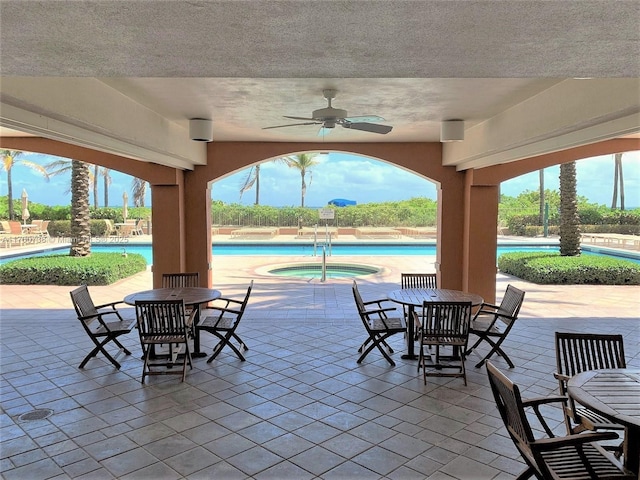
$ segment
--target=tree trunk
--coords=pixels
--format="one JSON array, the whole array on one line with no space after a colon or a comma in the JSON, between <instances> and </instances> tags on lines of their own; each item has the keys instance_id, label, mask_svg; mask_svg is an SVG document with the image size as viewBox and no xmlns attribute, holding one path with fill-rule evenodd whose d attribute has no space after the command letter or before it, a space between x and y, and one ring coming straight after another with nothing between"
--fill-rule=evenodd
<instances>
[{"instance_id":1,"label":"tree trunk","mask_svg":"<svg viewBox=\"0 0 640 480\"><path fill-rule=\"evenodd\" d=\"M259 205L260 184L260 165L256 165L255 168L256 181L255 184L256 188L255 205Z\"/></svg>"},{"instance_id":2,"label":"tree trunk","mask_svg":"<svg viewBox=\"0 0 640 480\"><path fill-rule=\"evenodd\" d=\"M104 183L104 207L107 208L108 206L109 195L108 193L110 181L111 179L108 170L105 170L103 179Z\"/></svg>"},{"instance_id":3,"label":"tree trunk","mask_svg":"<svg viewBox=\"0 0 640 480\"><path fill-rule=\"evenodd\" d=\"M72 160L71 189L72 196L71 199L71 241L70 256L81 257L90 255L91 251L90 231L89 186L89 168L86 164L77 160Z\"/></svg>"},{"instance_id":4,"label":"tree trunk","mask_svg":"<svg viewBox=\"0 0 640 480\"><path fill-rule=\"evenodd\" d=\"M622 153L618 153L620 154L616 154L616 159L618 163L619 184L620 200L620 207L623 212L625 209L624 186L623 172L622 161Z\"/></svg>"},{"instance_id":5,"label":"tree trunk","mask_svg":"<svg viewBox=\"0 0 640 480\"><path fill-rule=\"evenodd\" d=\"M544 226L544 206L545 202L544 185L544 169L540 169L539 172L539 224Z\"/></svg>"},{"instance_id":6,"label":"tree trunk","mask_svg":"<svg viewBox=\"0 0 640 480\"><path fill-rule=\"evenodd\" d=\"M580 227L577 207L576 176L576 166L575 162L560 164L560 224L559 228L560 238L560 254L563 256L575 256L580 255L581 251L580 246Z\"/></svg>"},{"instance_id":7,"label":"tree trunk","mask_svg":"<svg viewBox=\"0 0 640 480\"><path fill-rule=\"evenodd\" d=\"M307 173L303 170L301 170L301 207L304 207L304 203L306 190L305 173Z\"/></svg>"},{"instance_id":8,"label":"tree trunk","mask_svg":"<svg viewBox=\"0 0 640 480\"><path fill-rule=\"evenodd\" d=\"M10 167L7 171L8 196L8 212L9 220L13 220L15 219L14 212L13 199L12 186L12 182L11 169Z\"/></svg>"},{"instance_id":9,"label":"tree trunk","mask_svg":"<svg viewBox=\"0 0 640 480\"><path fill-rule=\"evenodd\" d=\"M98 207L98 184L99 166L95 164L94 168L93 185L93 189L94 207L97 211Z\"/></svg>"},{"instance_id":10,"label":"tree trunk","mask_svg":"<svg viewBox=\"0 0 640 480\"><path fill-rule=\"evenodd\" d=\"M611 209L613 209L617 208L618 186L618 176L619 172L618 163L618 155L616 154L614 158L614 170L613 191Z\"/></svg>"}]
</instances>

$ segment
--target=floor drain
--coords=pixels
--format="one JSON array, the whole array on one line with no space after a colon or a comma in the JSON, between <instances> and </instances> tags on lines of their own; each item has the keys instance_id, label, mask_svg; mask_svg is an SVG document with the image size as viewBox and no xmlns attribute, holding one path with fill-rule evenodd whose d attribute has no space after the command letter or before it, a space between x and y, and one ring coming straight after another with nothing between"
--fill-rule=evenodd
<instances>
[{"instance_id":1,"label":"floor drain","mask_svg":"<svg viewBox=\"0 0 640 480\"><path fill-rule=\"evenodd\" d=\"M49 409L37 409L22 414L18 417L20 421L29 421L42 420L47 418L53 414L53 410Z\"/></svg>"}]
</instances>

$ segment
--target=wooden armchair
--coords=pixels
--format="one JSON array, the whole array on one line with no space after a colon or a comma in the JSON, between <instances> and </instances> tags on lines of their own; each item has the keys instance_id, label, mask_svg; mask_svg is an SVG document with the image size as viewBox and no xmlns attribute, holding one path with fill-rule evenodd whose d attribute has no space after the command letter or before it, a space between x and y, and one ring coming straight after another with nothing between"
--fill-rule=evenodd
<instances>
[{"instance_id":1,"label":"wooden armchair","mask_svg":"<svg viewBox=\"0 0 640 480\"><path fill-rule=\"evenodd\" d=\"M385 340L394 334L406 332L406 325L404 317L389 317L388 313L397 311L395 307L384 308L382 303L390 301L386 299L373 300L364 302L362 298L355 279L352 288L354 298L360 318L367 332L368 337L358 350L361 355L356 363L361 363L368 354L373 348L377 348L389 363L395 367L395 363L391 358L387 352L382 348L384 346L389 353L394 353L393 349L387 344ZM367 308L373 306L375 308Z\"/></svg>"},{"instance_id":2,"label":"wooden armchair","mask_svg":"<svg viewBox=\"0 0 640 480\"><path fill-rule=\"evenodd\" d=\"M132 353L118 341L118 337L130 333L135 320L124 320L116 308L117 304L124 303L120 301L96 306L92 300L86 285L82 285L70 292L71 299L78 317L84 329L95 345L94 349L85 357L79 366L82 370L90 359L94 357L100 352L119 370L121 365L104 347L110 342L116 344L127 356ZM112 321L105 320L114 316L117 320Z\"/></svg>"},{"instance_id":3,"label":"wooden armchair","mask_svg":"<svg viewBox=\"0 0 640 480\"><path fill-rule=\"evenodd\" d=\"M472 302L425 302L423 307L422 324L419 337L420 343L418 370L422 367L425 386L427 376L435 376L462 377L465 385L467 385L464 353L468 340L472 308ZM432 359L432 368L427 369L426 358L425 347L434 352ZM451 347L451 355L444 357L440 351L447 347ZM417 315L414 310L414 321L418 321Z\"/></svg>"},{"instance_id":4,"label":"wooden armchair","mask_svg":"<svg viewBox=\"0 0 640 480\"><path fill-rule=\"evenodd\" d=\"M164 375L175 374L182 375L182 382L186 377L186 370L187 364L193 369L188 340L193 316L185 317L184 300L165 300L163 301L136 301L135 305L137 321L141 344L144 355L144 362L141 383L144 383L145 377L151 375ZM166 361L154 361L156 358L155 345L165 344L169 345L169 354ZM182 372L174 368L179 354L184 355ZM158 371L157 367L167 367Z\"/></svg>"},{"instance_id":5,"label":"wooden armchair","mask_svg":"<svg viewBox=\"0 0 640 480\"><path fill-rule=\"evenodd\" d=\"M503 343L516 321L525 296L525 292L511 285L508 285L500 305L494 305L487 303L483 303L473 318L470 330L470 334L475 334L478 338L474 344L466 350L465 357L483 342L488 343L491 347L490 351L474 366L479 369L484 363L496 353L504 359L512 369L515 365L501 347Z\"/></svg>"},{"instance_id":6,"label":"wooden armchair","mask_svg":"<svg viewBox=\"0 0 640 480\"><path fill-rule=\"evenodd\" d=\"M220 353L225 346L227 346L232 349L241 361L246 361L240 349L247 352L248 348L245 343L238 335L236 331L243 316L253 287L253 279L251 281L243 299L235 299L223 297L216 300L216 302L224 302L224 305L210 307L206 309L201 322L196 327L197 332L205 331L214 335L220 340L213 349L213 353L207 361L207 363L211 363ZM233 340L237 341L239 345L239 350L231 341Z\"/></svg>"},{"instance_id":7,"label":"wooden armchair","mask_svg":"<svg viewBox=\"0 0 640 480\"><path fill-rule=\"evenodd\" d=\"M596 442L618 438L616 432L600 433L589 433L559 437L554 437L545 419L540 412L540 406L547 404L557 403L561 405L566 401L566 397L556 396L523 401L518 387L488 360L486 365L490 386L499 412L507 431L528 467L517 479L522 480L534 476L540 479L574 480L605 479L637 480L637 476L627 470L600 446ZM536 438L526 413L527 407L532 409L548 437Z\"/></svg>"},{"instance_id":8,"label":"wooden armchair","mask_svg":"<svg viewBox=\"0 0 640 480\"><path fill-rule=\"evenodd\" d=\"M437 273L401 273L401 289L434 289L438 288L437 283ZM422 322L422 312L418 314L420 321L414 323L415 332L414 334L414 338L419 338L419 333ZM409 308L405 305L403 306L405 321L407 321Z\"/></svg>"},{"instance_id":9,"label":"wooden armchair","mask_svg":"<svg viewBox=\"0 0 640 480\"><path fill-rule=\"evenodd\" d=\"M611 368L626 368L623 339L622 335L556 332L555 336L557 371L553 374L559 383L559 393L567 396L567 382L573 376L584 371ZM568 434L580 433L586 430L624 430L624 426L613 422L607 418L594 411L575 403L570 396L564 407L565 421ZM622 445L605 447L611 450L615 451L618 455L622 453Z\"/></svg>"}]
</instances>

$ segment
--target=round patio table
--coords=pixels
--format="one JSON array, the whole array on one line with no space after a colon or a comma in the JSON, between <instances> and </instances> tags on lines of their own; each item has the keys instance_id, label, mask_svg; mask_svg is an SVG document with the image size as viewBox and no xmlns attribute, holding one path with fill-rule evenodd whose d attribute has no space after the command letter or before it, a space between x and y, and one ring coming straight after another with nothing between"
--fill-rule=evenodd
<instances>
[{"instance_id":1,"label":"round patio table","mask_svg":"<svg viewBox=\"0 0 640 480\"><path fill-rule=\"evenodd\" d=\"M473 306L481 305L484 301L481 296L456 290L446 289L398 289L388 293L387 298L391 301L408 306L407 339L407 353L402 356L403 359L417 360L418 356L414 353L414 330L413 313L416 307L422 307L425 302L452 302L471 301Z\"/></svg>"},{"instance_id":2,"label":"round patio table","mask_svg":"<svg viewBox=\"0 0 640 480\"><path fill-rule=\"evenodd\" d=\"M135 305L135 302L141 300L146 301L183 300L186 306L190 306L197 309L194 321L197 326L200 320L200 305L217 299L221 297L221 291L202 287L180 287L178 288L161 288L138 292L128 295L124 298L124 302L130 305ZM200 352L200 341L198 329L195 329L193 357L203 357L207 355L203 352Z\"/></svg>"},{"instance_id":3,"label":"round patio table","mask_svg":"<svg viewBox=\"0 0 640 480\"><path fill-rule=\"evenodd\" d=\"M640 477L640 369L602 369L585 371L574 376L568 380L567 389L568 394L578 403L624 426L625 430L623 452L625 467Z\"/></svg>"}]
</instances>

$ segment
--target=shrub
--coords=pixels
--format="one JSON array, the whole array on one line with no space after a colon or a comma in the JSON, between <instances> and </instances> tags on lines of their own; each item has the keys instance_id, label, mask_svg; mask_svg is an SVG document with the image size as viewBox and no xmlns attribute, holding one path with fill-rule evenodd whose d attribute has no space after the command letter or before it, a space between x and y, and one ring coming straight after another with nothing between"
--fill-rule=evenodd
<instances>
[{"instance_id":1,"label":"shrub","mask_svg":"<svg viewBox=\"0 0 640 480\"><path fill-rule=\"evenodd\" d=\"M116 281L133 275L146 269L146 262L143 256L138 254L129 254L125 257L118 253L94 253L86 257L72 257L68 255L54 255L16 260L0 266L0 284L39 285L108 285Z\"/></svg>"},{"instance_id":2,"label":"shrub","mask_svg":"<svg viewBox=\"0 0 640 480\"><path fill-rule=\"evenodd\" d=\"M498 267L500 271L537 284L591 284L614 285L640 285L640 265L624 260L596 256L584 255L573 257L561 256L557 253L538 252L540 253L514 252L500 255L498 259Z\"/></svg>"},{"instance_id":3,"label":"shrub","mask_svg":"<svg viewBox=\"0 0 640 480\"><path fill-rule=\"evenodd\" d=\"M71 224L70 220L57 220L49 223L48 232L51 237L71 237ZM91 237L105 236L106 228L106 223L102 220L90 220Z\"/></svg>"}]
</instances>

